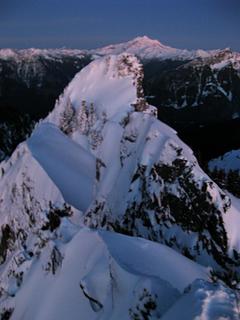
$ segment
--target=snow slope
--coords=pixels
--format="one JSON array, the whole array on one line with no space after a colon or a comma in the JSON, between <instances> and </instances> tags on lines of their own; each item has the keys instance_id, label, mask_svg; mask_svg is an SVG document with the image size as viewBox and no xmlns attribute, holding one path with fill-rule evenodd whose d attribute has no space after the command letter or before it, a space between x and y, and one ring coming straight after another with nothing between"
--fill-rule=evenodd
<instances>
[{"instance_id":1,"label":"snow slope","mask_svg":"<svg viewBox=\"0 0 240 320\"><path fill-rule=\"evenodd\" d=\"M57 319L64 320L70 317L72 320L81 318L86 320L103 319L131 319L131 312L139 313L150 300L155 303L150 309L151 319L158 319L180 296L184 288L197 278L208 279L207 271L203 268L185 258L166 247L141 239L103 232L98 232L82 229L75 235L71 241L59 248L64 259L54 275L50 272L42 273L42 265L46 264L44 251L40 258L32 262L31 268L22 287L17 294L15 303L16 307L11 319L40 320L44 319L49 320ZM140 265L143 256L146 261L145 265Z\"/></svg>"},{"instance_id":2,"label":"snow slope","mask_svg":"<svg viewBox=\"0 0 240 320\"><path fill-rule=\"evenodd\" d=\"M93 200L94 196L95 171L92 169L96 167L96 158L79 145L74 142L65 135L57 128L53 126L42 124L39 129L35 130L31 138L28 143L28 146L31 150L34 157L44 168L53 181L59 188L63 195L66 202L76 207L81 211L85 211Z\"/></svg>"},{"instance_id":3,"label":"snow slope","mask_svg":"<svg viewBox=\"0 0 240 320\"><path fill-rule=\"evenodd\" d=\"M130 105L136 102L136 94L137 78L143 76L139 74L142 70L141 64L136 63L136 58L122 55L123 56L112 56L94 61L77 74L65 90L62 98L56 106L54 111L47 117L46 121L52 122L59 125L59 121L61 120L61 113L63 113L65 108L65 104L69 99L75 109L81 108L83 101L94 104L95 108L94 113L95 111L97 117L105 116L107 120L119 116L134 109ZM125 63L129 63L129 65L125 65Z\"/></svg>"},{"instance_id":4,"label":"snow slope","mask_svg":"<svg viewBox=\"0 0 240 320\"><path fill-rule=\"evenodd\" d=\"M56 206L61 207L65 202L58 189L39 164L31 155L25 142L20 144L12 156L9 160L1 163L1 172L2 174L0 182L1 197L0 208L1 225L9 223L14 230L16 231L21 229L27 231L35 224L41 225L39 219L40 221L49 207L49 202L55 203Z\"/></svg>"}]
</instances>

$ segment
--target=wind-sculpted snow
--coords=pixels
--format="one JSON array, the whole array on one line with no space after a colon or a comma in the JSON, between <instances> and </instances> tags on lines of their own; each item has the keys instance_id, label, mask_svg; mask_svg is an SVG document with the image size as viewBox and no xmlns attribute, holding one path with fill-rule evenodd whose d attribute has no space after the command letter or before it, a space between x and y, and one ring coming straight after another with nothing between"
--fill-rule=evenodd
<instances>
[{"instance_id":1,"label":"wind-sculpted snow","mask_svg":"<svg viewBox=\"0 0 240 320\"><path fill-rule=\"evenodd\" d=\"M147 314L149 319L159 319L180 297L184 289L196 279L201 278L207 281L208 277L207 270L185 258L168 248L142 239L134 238L106 232L97 232L82 228L64 247L59 243L53 243L63 258L58 266L56 262L55 276L50 270L43 272L42 267L48 263L46 251L51 249L48 247L44 248L42 254L39 259L33 259L28 275L25 280L24 286L19 290L15 300L16 307L11 319L38 320L64 320L70 317L71 320L82 318L87 320L102 319L134 319L138 315ZM145 264L140 265L144 256ZM178 268L183 269L180 273Z\"/></svg>"},{"instance_id":2,"label":"wind-sculpted snow","mask_svg":"<svg viewBox=\"0 0 240 320\"><path fill-rule=\"evenodd\" d=\"M150 275L153 277L160 277L171 284L175 288L181 292L183 292L186 287L196 279L200 279L208 280L209 275L207 269L193 262L177 253L169 247L139 238L135 238L127 236L117 235L111 232L99 231L99 234L106 244L111 256L125 269L136 274L146 275ZM176 265L180 266L177 271ZM142 259L143 255L145 259ZM154 263L149 263L151 261Z\"/></svg>"},{"instance_id":3,"label":"wind-sculpted snow","mask_svg":"<svg viewBox=\"0 0 240 320\"><path fill-rule=\"evenodd\" d=\"M96 160L94 156L66 136L56 127L54 125L42 124L39 128L35 130L31 138L27 143L34 157L44 168L50 177L59 188L66 202L76 207L81 211L85 211L93 200L94 194L94 189Z\"/></svg>"},{"instance_id":4,"label":"wind-sculpted snow","mask_svg":"<svg viewBox=\"0 0 240 320\"><path fill-rule=\"evenodd\" d=\"M211 303L218 310L218 315L224 317L227 303L228 314L235 316L237 299L233 291L222 284L222 290L228 301L225 305L219 296L218 278L222 279L231 287L237 288L239 269L238 237L231 243L231 225L226 224L228 215L232 213L229 197L202 171L191 151L177 136L176 132L156 119L156 109L148 105L143 96L142 84L143 76L142 66L134 56L127 54L109 56L93 62L76 75L57 102L54 111L36 127L30 139L16 150L12 157L2 165L2 176L0 183L2 198L0 205L1 236L0 307L3 319L41 319L78 319L80 314L85 320L104 319L158 319L176 306L178 300L192 299L192 295L183 295L184 289L190 285L189 290L194 293L196 286L203 284L204 298L210 292L215 297ZM188 314L199 314L192 305ZM84 224L97 231L82 229ZM199 277L203 281L192 285ZM189 261L184 255L199 263ZM117 233L128 234L128 238Z\"/></svg>"}]
</instances>

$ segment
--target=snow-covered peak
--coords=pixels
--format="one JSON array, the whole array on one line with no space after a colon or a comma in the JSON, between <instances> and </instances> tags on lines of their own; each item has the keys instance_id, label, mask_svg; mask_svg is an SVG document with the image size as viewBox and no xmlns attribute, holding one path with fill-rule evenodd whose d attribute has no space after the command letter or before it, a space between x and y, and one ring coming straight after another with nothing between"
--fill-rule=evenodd
<instances>
[{"instance_id":1,"label":"snow-covered peak","mask_svg":"<svg viewBox=\"0 0 240 320\"><path fill-rule=\"evenodd\" d=\"M100 55L116 54L120 54L124 52L126 52L137 55L141 58L145 58L148 59L157 57L161 56L165 54L174 54L176 49L166 46L162 44L157 40L150 39L149 37L145 36L141 37L137 37L132 40L125 42L113 45L111 45L101 48L94 50L94 52Z\"/></svg>"},{"instance_id":2,"label":"snow-covered peak","mask_svg":"<svg viewBox=\"0 0 240 320\"><path fill-rule=\"evenodd\" d=\"M183 50L170 47L163 44L159 40L154 40L146 36L141 37L137 37L132 40L126 42L108 46L91 51L94 53L100 55L116 54L120 54L124 52L127 52L135 55L142 59L171 59L190 60L198 57L202 58L211 55L211 52L206 51L202 50L190 51L185 49Z\"/></svg>"},{"instance_id":3,"label":"snow-covered peak","mask_svg":"<svg viewBox=\"0 0 240 320\"><path fill-rule=\"evenodd\" d=\"M141 36L139 36L134 38L132 41L132 42L135 41L141 43L141 42L146 44L148 43L150 44L157 43L159 44L160 42L158 40L152 39L149 37L145 35Z\"/></svg>"},{"instance_id":4,"label":"snow-covered peak","mask_svg":"<svg viewBox=\"0 0 240 320\"><path fill-rule=\"evenodd\" d=\"M142 67L137 58L129 54L123 54L118 56L111 55L94 61L78 73L66 89L63 96L60 100L60 102L47 120L59 125L59 120L66 107L66 100L69 100L76 111L86 103L87 103L89 108L91 103L98 118L105 117L112 120L118 121L134 108L143 95L141 84L143 77Z\"/></svg>"},{"instance_id":5,"label":"snow-covered peak","mask_svg":"<svg viewBox=\"0 0 240 320\"><path fill-rule=\"evenodd\" d=\"M131 48L129 47L135 48L139 47L140 49L149 47L161 49L167 51L174 49L170 47L163 44L158 40L149 38L148 36L139 36L125 43L125 46Z\"/></svg>"}]
</instances>

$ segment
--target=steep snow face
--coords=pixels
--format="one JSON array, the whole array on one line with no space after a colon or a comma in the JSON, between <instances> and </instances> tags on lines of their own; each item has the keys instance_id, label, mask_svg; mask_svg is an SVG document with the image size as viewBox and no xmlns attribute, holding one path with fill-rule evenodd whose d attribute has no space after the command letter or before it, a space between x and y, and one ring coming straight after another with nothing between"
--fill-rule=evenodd
<instances>
[{"instance_id":1,"label":"steep snow face","mask_svg":"<svg viewBox=\"0 0 240 320\"><path fill-rule=\"evenodd\" d=\"M36 220L38 213L44 212L49 205L49 200L60 204L63 203L63 199L60 195L56 186L49 178L46 173L32 156L26 144L27 143L21 143L16 150L11 158L7 161L1 163L1 174L2 174L0 183L1 193L1 201L0 205L1 219L1 225L5 224L12 220L14 222L13 226L21 225L24 227L26 218L28 220Z\"/></svg>"},{"instance_id":2,"label":"steep snow face","mask_svg":"<svg viewBox=\"0 0 240 320\"><path fill-rule=\"evenodd\" d=\"M94 192L95 172L94 168L96 168L96 158L77 143L70 139L59 130L46 124L42 124L39 129L34 132L28 144L33 155L42 165L49 176L58 186L62 193L66 202L70 203L82 211L86 210L94 199Z\"/></svg>"},{"instance_id":3,"label":"steep snow face","mask_svg":"<svg viewBox=\"0 0 240 320\"><path fill-rule=\"evenodd\" d=\"M32 261L32 257L37 257L49 241L55 237L54 232L60 224L60 218L67 217L76 221L80 216L80 212L66 204L59 190L39 164L32 156L26 144L22 142L9 160L1 163L0 170L1 174L0 183L0 191L1 195L0 204L0 318L4 317L4 310L11 310L11 307L8 308L8 303L21 285L23 280L23 276L28 272ZM67 231L71 234L71 224ZM5 312L5 317L7 317L8 311Z\"/></svg>"},{"instance_id":4,"label":"steep snow face","mask_svg":"<svg viewBox=\"0 0 240 320\"><path fill-rule=\"evenodd\" d=\"M51 155L45 142L48 132L57 137L55 144L67 149L67 140L57 132L59 128L84 149L84 153L95 156L95 166L85 165L86 170L95 173L95 182L86 185L89 186L94 199L83 204L81 195L75 200L74 191L68 201L78 209L84 211L84 223L95 228L100 227L150 239L167 244L202 263L214 267L218 265L226 269L228 264L226 257L228 246L228 237L224 225L223 217L230 204L228 197L209 179L199 167L191 151L177 136L173 130L156 119L153 108L145 104L141 87L142 75L142 68L136 58L128 54L117 56L110 56L94 61L78 74L67 88L53 111L36 130L29 142L28 146L43 168L47 171L64 195L69 191L69 187L64 186L65 177L62 169L66 163L59 151ZM75 163L73 171L81 171ZM77 189L76 183L72 181L72 189ZM79 194L82 188L79 181ZM58 158L58 165L53 166Z\"/></svg>"},{"instance_id":5,"label":"steep snow face","mask_svg":"<svg viewBox=\"0 0 240 320\"><path fill-rule=\"evenodd\" d=\"M97 54L102 56L112 54L121 54L125 52L135 55L144 60L155 59L172 59L187 60L191 60L195 58L203 58L208 57L216 51L210 51L198 50L194 51L184 50L174 48L164 45L157 40L153 40L146 36L138 37L130 41L118 44L106 46L107 47L97 49L92 51L93 54Z\"/></svg>"},{"instance_id":6,"label":"steep snow face","mask_svg":"<svg viewBox=\"0 0 240 320\"><path fill-rule=\"evenodd\" d=\"M49 237L48 230L52 229L52 231L57 227L59 223L57 215L64 216L69 216L79 212L67 205L61 194L56 186L38 163L32 156L26 144L22 142L9 160L1 163L1 171L0 188L1 192L0 211L0 264L5 264L9 274L14 277L13 268L20 261L24 262L29 251L32 254L37 254L45 241ZM0 287L1 292L3 288L1 282Z\"/></svg>"},{"instance_id":7,"label":"steep snow face","mask_svg":"<svg viewBox=\"0 0 240 320\"><path fill-rule=\"evenodd\" d=\"M93 62L82 70L82 72L78 73L73 80L65 90L63 100L57 106L52 114L46 120L54 123L58 125L61 120L61 115L64 111L66 106L63 102L66 98L72 104L75 110L82 109L82 103L87 102L93 104L94 110L91 111L97 118L106 117L106 120L118 120L118 113L120 117L134 109L131 105L137 102L137 96L142 97L143 93L140 82L142 81L143 75L142 67L133 56L125 55L121 55L119 56L112 56L97 60Z\"/></svg>"}]
</instances>

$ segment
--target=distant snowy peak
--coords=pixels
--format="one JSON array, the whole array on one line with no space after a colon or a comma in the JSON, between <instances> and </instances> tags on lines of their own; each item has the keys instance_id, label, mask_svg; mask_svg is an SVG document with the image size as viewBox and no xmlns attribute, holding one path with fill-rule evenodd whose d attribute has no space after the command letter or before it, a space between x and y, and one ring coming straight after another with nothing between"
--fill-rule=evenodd
<instances>
[{"instance_id":1,"label":"distant snowy peak","mask_svg":"<svg viewBox=\"0 0 240 320\"><path fill-rule=\"evenodd\" d=\"M130 41L118 44L108 46L96 50L92 50L93 53L101 55L115 54L119 54L125 52L127 52L138 56L139 58L148 60L149 59L155 59L153 58L162 59L171 59L190 60L199 57L204 58L209 56L214 52L201 50L192 51L173 48L169 46L163 45L160 41L151 39L146 36L142 37L138 37Z\"/></svg>"},{"instance_id":2,"label":"distant snowy peak","mask_svg":"<svg viewBox=\"0 0 240 320\"><path fill-rule=\"evenodd\" d=\"M163 53L175 52L175 49L169 47L162 44L157 40L153 40L147 37L148 36L144 36L142 37L138 37L132 40L126 42L113 45L110 45L96 50L96 52L102 55L113 54L120 54L125 51L134 54L136 54L144 56L147 54L147 56L152 55L150 56L155 56L156 54Z\"/></svg>"}]
</instances>

